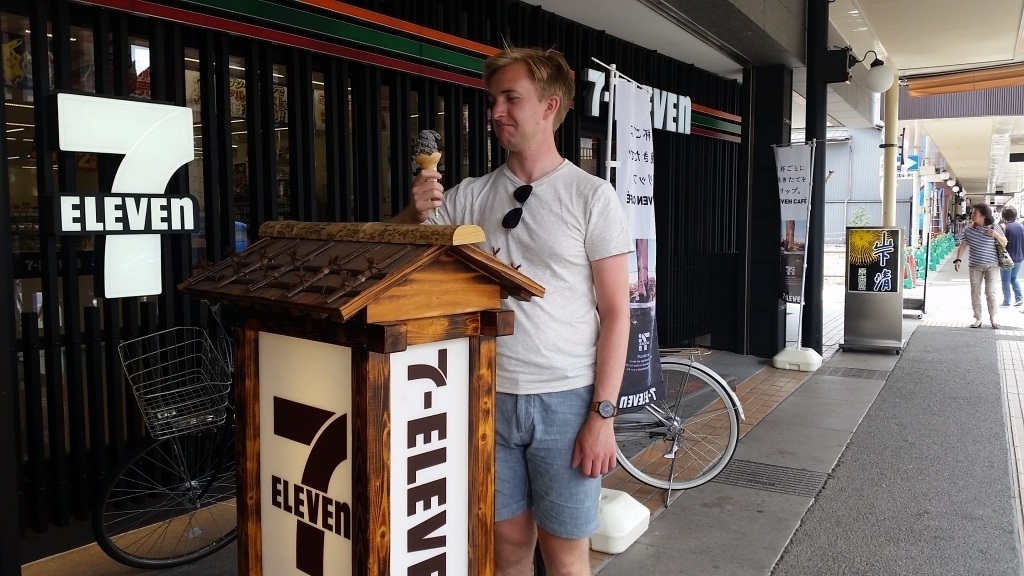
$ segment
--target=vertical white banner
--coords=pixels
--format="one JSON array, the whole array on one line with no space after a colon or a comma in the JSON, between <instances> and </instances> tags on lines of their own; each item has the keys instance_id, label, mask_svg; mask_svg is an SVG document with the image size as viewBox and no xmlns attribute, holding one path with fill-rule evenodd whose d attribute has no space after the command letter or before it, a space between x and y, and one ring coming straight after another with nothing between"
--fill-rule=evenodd
<instances>
[{"instance_id":1,"label":"vertical white banner","mask_svg":"<svg viewBox=\"0 0 1024 576\"><path fill-rule=\"evenodd\" d=\"M808 216L812 179L813 145L800 144L787 146L775 146L775 150L781 218L781 249L785 280L785 288L783 297L787 302L800 303L802 299L804 261L805 257L808 223Z\"/></svg>"},{"instance_id":2,"label":"vertical white banner","mask_svg":"<svg viewBox=\"0 0 1024 576\"><path fill-rule=\"evenodd\" d=\"M782 220L795 220L806 219L811 187L812 174L811 157L813 147L805 144L786 146L775 146L775 151Z\"/></svg>"},{"instance_id":3,"label":"vertical white banner","mask_svg":"<svg viewBox=\"0 0 1024 576\"><path fill-rule=\"evenodd\" d=\"M616 154L617 164L615 186L626 215L635 247L630 263L630 300L631 322L630 339L624 375L618 403L620 409L626 410L640 407L661 398L663 389L658 349L655 308L656 278L656 234L653 191L654 162L651 91L617 77L615 87Z\"/></svg>"},{"instance_id":4,"label":"vertical white banner","mask_svg":"<svg viewBox=\"0 0 1024 576\"><path fill-rule=\"evenodd\" d=\"M461 339L410 346L407 350L390 356L391 477L390 496L391 541L390 574L396 576L443 574L449 576L469 576L469 422L469 340Z\"/></svg>"},{"instance_id":5,"label":"vertical white banner","mask_svg":"<svg viewBox=\"0 0 1024 576\"><path fill-rule=\"evenodd\" d=\"M633 83L619 79L615 87L616 157L618 164L616 171L615 186L627 217L633 239L655 239L653 190L654 168L653 133L651 115L651 93Z\"/></svg>"}]
</instances>

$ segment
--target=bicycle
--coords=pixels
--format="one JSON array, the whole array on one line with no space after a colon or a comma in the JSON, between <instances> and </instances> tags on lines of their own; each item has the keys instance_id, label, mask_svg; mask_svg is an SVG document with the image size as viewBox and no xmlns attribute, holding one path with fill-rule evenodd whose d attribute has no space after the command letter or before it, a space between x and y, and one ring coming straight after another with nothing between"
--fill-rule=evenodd
<instances>
[{"instance_id":1,"label":"bicycle","mask_svg":"<svg viewBox=\"0 0 1024 576\"><path fill-rule=\"evenodd\" d=\"M618 463L637 480L654 487L670 491L694 488L709 481L722 471L734 454L739 436L739 424L745 417L740 400L720 375L694 360L711 352L695 348L665 349L660 357L666 390L666 396L644 406L642 410L617 414L614 424Z\"/></svg>"},{"instance_id":2,"label":"bicycle","mask_svg":"<svg viewBox=\"0 0 1024 576\"><path fill-rule=\"evenodd\" d=\"M145 420L149 438L142 446L126 455L109 473L93 506L92 530L99 547L111 558L127 566L148 569L173 567L194 561L218 551L236 539L236 534L234 414L228 399L233 373L231 342L219 319L219 306L210 307L220 329L216 347L202 328L177 327L125 342L118 346L122 364Z\"/></svg>"}]
</instances>

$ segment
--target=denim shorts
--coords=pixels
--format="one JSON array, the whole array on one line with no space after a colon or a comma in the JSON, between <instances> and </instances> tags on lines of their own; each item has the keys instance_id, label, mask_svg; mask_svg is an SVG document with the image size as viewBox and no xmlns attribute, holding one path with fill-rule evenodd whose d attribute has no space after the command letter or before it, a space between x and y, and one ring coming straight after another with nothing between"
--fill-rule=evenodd
<instances>
[{"instance_id":1,"label":"denim shorts","mask_svg":"<svg viewBox=\"0 0 1024 576\"><path fill-rule=\"evenodd\" d=\"M572 465L572 456L578 433L589 414L593 391L591 386L561 392L526 395L498 393L496 435L496 521L506 520L532 509L536 524L553 535L569 539L588 538L598 527L598 509L602 478L588 478Z\"/></svg>"}]
</instances>

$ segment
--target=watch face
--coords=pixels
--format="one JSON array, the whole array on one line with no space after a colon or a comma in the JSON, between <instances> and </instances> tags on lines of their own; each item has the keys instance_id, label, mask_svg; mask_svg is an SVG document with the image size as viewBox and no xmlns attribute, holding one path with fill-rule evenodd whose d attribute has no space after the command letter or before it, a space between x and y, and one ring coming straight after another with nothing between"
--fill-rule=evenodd
<instances>
[{"instance_id":1,"label":"watch face","mask_svg":"<svg viewBox=\"0 0 1024 576\"><path fill-rule=\"evenodd\" d=\"M609 401L605 400L600 402L598 406L598 412L601 416L605 418L609 418L615 415L615 406Z\"/></svg>"}]
</instances>

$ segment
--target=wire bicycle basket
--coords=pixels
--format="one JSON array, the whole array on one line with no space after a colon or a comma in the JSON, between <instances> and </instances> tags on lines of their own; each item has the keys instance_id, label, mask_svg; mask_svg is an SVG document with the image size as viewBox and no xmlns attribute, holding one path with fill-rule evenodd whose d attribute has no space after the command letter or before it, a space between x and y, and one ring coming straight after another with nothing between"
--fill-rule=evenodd
<instances>
[{"instance_id":1,"label":"wire bicycle basket","mask_svg":"<svg viewBox=\"0 0 1024 576\"><path fill-rule=\"evenodd\" d=\"M159 439L219 425L225 421L232 371L202 328L176 327L119 344L118 349L123 366L150 433L155 438Z\"/></svg>"}]
</instances>

